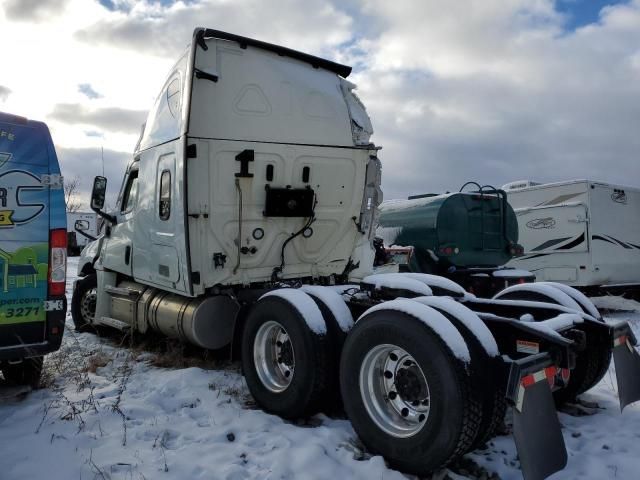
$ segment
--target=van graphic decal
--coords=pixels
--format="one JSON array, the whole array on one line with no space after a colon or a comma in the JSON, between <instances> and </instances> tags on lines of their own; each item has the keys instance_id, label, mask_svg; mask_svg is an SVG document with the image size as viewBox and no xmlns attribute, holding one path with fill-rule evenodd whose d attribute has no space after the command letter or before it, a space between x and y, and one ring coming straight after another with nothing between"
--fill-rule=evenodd
<instances>
[{"instance_id":1,"label":"van graphic decal","mask_svg":"<svg viewBox=\"0 0 640 480\"><path fill-rule=\"evenodd\" d=\"M48 243L36 243L26 245L14 251L0 248L0 326L8 324L25 323L45 320L45 313L43 307L43 301L46 297L47 288L48 258Z\"/></svg>"},{"instance_id":2,"label":"van graphic decal","mask_svg":"<svg viewBox=\"0 0 640 480\"><path fill-rule=\"evenodd\" d=\"M0 174L0 228L10 228L16 225L24 224L28 223L38 217L45 209L48 193L47 189L42 185L40 179L28 171L18 170L11 170Z\"/></svg>"},{"instance_id":3,"label":"van graphic decal","mask_svg":"<svg viewBox=\"0 0 640 480\"><path fill-rule=\"evenodd\" d=\"M532 249L530 250L533 252L538 251L545 250L564 241L569 240L573 237L562 237L564 238L551 239Z\"/></svg>"},{"instance_id":4,"label":"van graphic decal","mask_svg":"<svg viewBox=\"0 0 640 480\"><path fill-rule=\"evenodd\" d=\"M4 152L0 152L0 168L2 168L11 158L12 154L10 153Z\"/></svg>"},{"instance_id":5,"label":"van graphic decal","mask_svg":"<svg viewBox=\"0 0 640 480\"><path fill-rule=\"evenodd\" d=\"M529 229L550 229L555 227L556 222L553 217L548 217L544 218L540 218L531 220L525 224Z\"/></svg>"}]
</instances>

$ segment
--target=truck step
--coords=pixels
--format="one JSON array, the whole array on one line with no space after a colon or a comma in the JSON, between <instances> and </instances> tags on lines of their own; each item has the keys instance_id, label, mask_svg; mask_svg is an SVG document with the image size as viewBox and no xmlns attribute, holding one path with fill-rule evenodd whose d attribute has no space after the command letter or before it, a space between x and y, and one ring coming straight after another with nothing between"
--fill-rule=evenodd
<instances>
[{"instance_id":1,"label":"truck step","mask_svg":"<svg viewBox=\"0 0 640 480\"><path fill-rule=\"evenodd\" d=\"M140 292L136 290L128 288L118 287L108 285L104 287L105 291L113 295L124 296L138 296Z\"/></svg>"},{"instance_id":2,"label":"truck step","mask_svg":"<svg viewBox=\"0 0 640 480\"><path fill-rule=\"evenodd\" d=\"M99 323L108 326L115 328L122 331L125 331L131 328L131 325L122 321L112 318L102 316Z\"/></svg>"}]
</instances>

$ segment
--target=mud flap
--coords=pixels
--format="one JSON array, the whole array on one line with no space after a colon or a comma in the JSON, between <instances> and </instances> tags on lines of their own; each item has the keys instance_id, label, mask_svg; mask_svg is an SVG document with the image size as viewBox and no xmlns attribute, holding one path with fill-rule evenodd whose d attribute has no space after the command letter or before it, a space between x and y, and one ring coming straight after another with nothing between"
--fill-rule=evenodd
<instances>
[{"instance_id":1,"label":"mud flap","mask_svg":"<svg viewBox=\"0 0 640 480\"><path fill-rule=\"evenodd\" d=\"M511 369L507 397L514 404L513 413L513 433L521 465L522 474L525 480L542 480L566 466L568 457L549 382L553 380L557 371L548 355L540 354L515 362Z\"/></svg>"},{"instance_id":2,"label":"mud flap","mask_svg":"<svg viewBox=\"0 0 640 480\"><path fill-rule=\"evenodd\" d=\"M517 408L513 408L513 432L523 474L524 480L542 480L565 467L567 463L567 453L550 387L546 381L540 381L525 388L521 412Z\"/></svg>"},{"instance_id":3,"label":"mud flap","mask_svg":"<svg viewBox=\"0 0 640 480\"><path fill-rule=\"evenodd\" d=\"M614 328L613 353L621 412L628 405L636 401L640 400L640 355L634 346L637 342L629 326L625 323Z\"/></svg>"}]
</instances>

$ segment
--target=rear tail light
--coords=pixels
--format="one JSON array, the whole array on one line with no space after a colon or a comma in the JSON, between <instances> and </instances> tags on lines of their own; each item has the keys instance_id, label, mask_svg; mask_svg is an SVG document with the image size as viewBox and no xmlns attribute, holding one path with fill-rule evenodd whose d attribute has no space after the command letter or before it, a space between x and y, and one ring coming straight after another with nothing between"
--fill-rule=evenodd
<instances>
[{"instance_id":1,"label":"rear tail light","mask_svg":"<svg viewBox=\"0 0 640 480\"><path fill-rule=\"evenodd\" d=\"M439 249L439 254L445 256L449 256L454 255L459 253L459 248L454 246L448 245L450 246L441 246Z\"/></svg>"},{"instance_id":2,"label":"rear tail light","mask_svg":"<svg viewBox=\"0 0 640 480\"><path fill-rule=\"evenodd\" d=\"M50 231L50 258L48 282L49 296L65 295L66 274L67 234L66 229L56 229Z\"/></svg>"}]
</instances>

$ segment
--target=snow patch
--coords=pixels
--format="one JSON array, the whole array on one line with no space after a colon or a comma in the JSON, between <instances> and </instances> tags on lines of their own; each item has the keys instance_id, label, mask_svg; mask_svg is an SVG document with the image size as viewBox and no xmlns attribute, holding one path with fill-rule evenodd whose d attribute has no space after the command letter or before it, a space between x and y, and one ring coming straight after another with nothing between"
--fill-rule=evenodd
<instances>
[{"instance_id":1,"label":"snow patch","mask_svg":"<svg viewBox=\"0 0 640 480\"><path fill-rule=\"evenodd\" d=\"M396 310L410 315L421 321L433 330L444 342L455 356L462 361L466 363L470 362L470 354L466 343L461 335L451 322L443 315L433 308L421 303L417 302L412 299L397 299L381 303L368 309L358 320L359 321L368 314L376 311L387 310Z\"/></svg>"},{"instance_id":2,"label":"snow patch","mask_svg":"<svg viewBox=\"0 0 640 480\"><path fill-rule=\"evenodd\" d=\"M590 299L595 306L600 309L604 309L612 311L618 310L619 311L636 311L640 312L640 302L622 297L618 296L602 296L598 297L591 297Z\"/></svg>"},{"instance_id":3,"label":"snow patch","mask_svg":"<svg viewBox=\"0 0 640 480\"><path fill-rule=\"evenodd\" d=\"M502 269L491 272L494 277L510 278L533 277L535 275L531 272L526 270L516 269Z\"/></svg>"},{"instance_id":4,"label":"snow patch","mask_svg":"<svg viewBox=\"0 0 640 480\"><path fill-rule=\"evenodd\" d=\"M468 328L478 340L487 354L491 357L495 357L499 356L499 349L491 332L486 325L473 311L449 297L427 296L429 297L419 297L412 300L431 307L438 308L445 311L456 318Z\"/></svg>"},{"instance_id":5,"label":"snow patch","mask_svg":"<svg viewBox=\"0 0 640 480\"><path fill-rule=\"evenodd\" d=\"M352 315L343 298L335 291L323 286L303 285L301 290L323 302L331 312L336 320L340 328L343 332L347 332L352 328L354 323Z\"/></svg>"},{"instance_id":6,"label":"snow patch","mask_svg":"<svg viewBox=\"0 0 640 480\"><path fill-rule=\"evenodd\" d=\"M385 273L369 275L363 279L363 283L374 285L375 289L380 289L384 287L394 289L401 289L410 291L420 295L424 295L428 296L432 295L432 291L425 283L408 277L403 273Z\"/></svg>"},{"instance_id":7,"label":"snow patch","mask_svg":"<svg viewBox=\"0 0 640 480\"><path fill-rule=\"evenodd\" d=\"M575 324L583 323L583 320L581 316L576 314L563 313L553 318L538 322L527 322L527 326L544 333L558 337L563 337L557 332L571 327Z\"/></svg>"},{"instance_id":8,"label":"snow patch","mask_svg":"<svg viewBox=\"0 0 640 480\"><path fill-rule=\"evenodd\" d=\"M285 300L293 306L298 311L312 331L319 335L325 335L328 331L320 310L313 300L304 292L300 290L292 288L284 288L271 291L261 296L260 299L270 296L276 296Z\"/></svg>"},{"instance_id":9,"label":"snow patch","mask_svg":"<svg viewBox=\"0 0 640 480\"><path fill-rule=\"evenodd\" d=\"M397 238L399 237L403 230L403 227L385 227L379 226L376 230L376 236L382 238L385 246L393 246Z\"/></svg>"}]
</instances>

